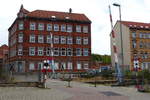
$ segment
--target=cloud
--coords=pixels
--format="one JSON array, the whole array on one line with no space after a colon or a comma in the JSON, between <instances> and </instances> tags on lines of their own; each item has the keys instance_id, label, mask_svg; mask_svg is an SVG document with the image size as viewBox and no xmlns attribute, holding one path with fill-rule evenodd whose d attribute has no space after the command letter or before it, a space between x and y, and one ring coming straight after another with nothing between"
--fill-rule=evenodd
<instances>
[{"instance_id":1,"label":"cloud","mask_svg":"<svg viewBox=\"0 0 150 100\"><path fill-rule=\"evenodd\" d=\"M150 21L150 13L148 13L150 9L150 0L2 0L4 1L0 1L0 10L1 14L0 19L0 45L7 43L7 38L8 30L7 32L8 27L12 24L16 17L17 13L20 9L20 5L23 4L26 9L30 11L37 10L35 9L47 10L58 11L62 11L66 12L69 11L69 8L72 8L74 13L83 13L89 17L89 18L92 22L92 51L93 53L106 54L110 54L110 39L109 35L111 30L110 27L109 14L108 10L108 6L110 3L112 12L114 24L119 19L119 15L118 8L112 6L112 3L116 2L120 4L121 4L122 15L122 19L125 20L133 21L148 22Z\"/></svg>"}]
</instances>

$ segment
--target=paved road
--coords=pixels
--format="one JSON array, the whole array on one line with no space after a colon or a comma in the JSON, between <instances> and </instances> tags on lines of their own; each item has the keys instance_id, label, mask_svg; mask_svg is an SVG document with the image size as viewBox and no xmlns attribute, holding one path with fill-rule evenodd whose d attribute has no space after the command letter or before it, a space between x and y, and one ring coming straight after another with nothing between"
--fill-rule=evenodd
<instances>
[{"instance_id":1,"label":"paved road","mask_svg":"<svg viewBox=\"0 0 150 100\"><path fill-rule=\"evenodd\" d=\"M91 85L77 82L71 82L71 88L67 87L67 82L60 81L58 80L49 80L48 79L47 84L48 89L35 88L31 87L0 87L0 100L149 100L150 98L150 94L144 93L140 93L136 91L137 90L133 88L119 87L102 86L100 85L97 87L96 88Z\"/></svg>"}]
</instances>

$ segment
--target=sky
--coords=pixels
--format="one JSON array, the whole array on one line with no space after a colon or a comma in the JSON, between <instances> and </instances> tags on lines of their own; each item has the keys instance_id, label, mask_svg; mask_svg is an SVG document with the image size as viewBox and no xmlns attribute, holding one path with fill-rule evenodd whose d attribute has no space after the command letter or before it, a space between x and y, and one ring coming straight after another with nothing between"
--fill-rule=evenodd
<instances>
[{"instance_id":1,"label":"sky","mask_svg":"<svg viewBox=\"0 0 150 100\"><path fill-rule=\"evenodd\" d=\"M25 9L31 11L39 9L40 10L44 10L57 11L68 12L70 7L71 8L72 8L73 13L84 13L92 22L91 29L93 30L91 31L92 37L92 53L100 54L104 55L105 54L111 55L110 48L110 36L109 36L111 29L109 14L108 5L111 5L111 9L113 21L114 25L118 19L119 21L119 9L111 4L116 3L121 4L121 8L122 20L129 21L133 21L149 23L150 21L150 0L1 0L0 3L0 45L7 44L8 44L8 29L15 19L20 8L21 4L23 4Z\"/></svg>"}]
</instances>

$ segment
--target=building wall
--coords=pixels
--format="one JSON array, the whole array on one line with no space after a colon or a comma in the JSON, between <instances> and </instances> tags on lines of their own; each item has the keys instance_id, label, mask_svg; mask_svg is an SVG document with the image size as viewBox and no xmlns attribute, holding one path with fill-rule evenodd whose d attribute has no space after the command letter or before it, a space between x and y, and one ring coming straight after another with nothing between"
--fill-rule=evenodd
<instances>
[{"instance_id":1,"label":"building wall","mask_svg":"<svg viewBox=\"0 0 150 100\"><path fill-rule=\"evenodd\" d=\"M36 51L38 47L50 47L50 44L44 43L37 43L37 37L40 33L41 34L45 37L47 35L51 33L47 31L46 30L46 26L44 30L45 31L41 31L37 30L38 27L36 26L36 30L34 31L29 30L29 28L30 22L34 22L38 24L39 23L44 23L45 25L48 23L56 24L60 25L64 24L68 24L73 26L73 32L71 33L66 32L62 32L58 31L58 32L51 31L51 32L53 35L64 36L70 36L70 33L73 38L73 43L70 47L68 44L54 44L54 49L55 47L66 48L73 48L74 53L72 57L71 55L71 58L66 56L59 56L54 57L54 60L59 62L66 62L70 59L72 60L74 68L74 71L76 71L77 67L76 68L77 64L78 61L82 63L86 62L90 63L89 64L90 67L91 51L91 28L90 24L73 23L71 22L62 22L43 20L39 20L23 19L19 19L15 21L14 26L8 31L10 32L9 35L10 55L9 63L11 64L16 63L13 65L18 67L18 66L16 62L20 61L24 61L25 62L24 66L25 71L29 72L29 64L30 62L34 62L36 67L39 62L43 62L46 59L50 58L50 56L37 56L37 51L35 56L29 56L29 47L36 47ZM75 56L76 48L88 48L89 50L89 56ZM76 37L88 37L89 39L89 44L87 45L79 45L75 43L76 39ZM75 25L88 26L89 32L90 33L79 33L75 32ZM34 33L36 37L36 43L29 43L29 37L31 33ZM19 44L23 46L23 56L17 56ZM18 43L18 35L21 31L23 34L23 43ZM18 30L19 25L17 24L21 21L24 21L24 30ZM17 30L11 35L10 35L12 30ZM17 29L13 29L13 27L15 28ZM14 51L14 53L10 54ZM60 65L59 67L61 67ZM82 68L81 70L83 70ZM12 43L13 42L15 43ZM44 53L45 55L45 52Z\"/></svg>"},{"instance_id":2,"label":"building wall","mask_svg":"<svg viewBox=\"0 0 150 100\"><path fill-rule=\"evenodd\" d=\"M124 63L124 67L122 67L123 70L128 69L129 69L130 63L131 65L130 60L131 60L130 51L130 37L129 28L124 25L122 25L122 39L123 43L122 41L123 47L122 45L123 49L123 53ZM115 41L117 49L118 59L119 65L122 65L122 60L121 53L122 49L121 51L121 45L120 30L120 22L117 22L115 26L114 25L115 38L116 36L115 40L117 41ZM113 68L115 65L114 51L113 51L112 36L111 39L111 55L112 61L111 59L112 63Z\"/></svg>"}]
</instances>

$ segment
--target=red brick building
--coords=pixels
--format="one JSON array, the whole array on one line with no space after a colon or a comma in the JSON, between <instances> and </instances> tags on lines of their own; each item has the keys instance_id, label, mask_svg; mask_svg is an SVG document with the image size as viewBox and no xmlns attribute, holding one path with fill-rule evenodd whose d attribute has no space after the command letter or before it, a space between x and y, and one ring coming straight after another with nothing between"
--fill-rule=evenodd
<instances>
[{"instance_id":1,"label":"red brick building","mask_svg":"<svg viewBox=\"0 0 150 100\"><path fill-rule=\"evenodd\" d=\"M53 59L54 57L55 70L57 71L61 71L62 69L62 65L64 71L68 71L73 70L74 72L83 71L90 68L91 50L91 22L84 14L72 13L72 11L70 8L69 12L59 12L53 11L37 10L30 12L28 10L24 9L22 5L16 19L15 20L8 30L9 30L9 64L14 66L15 71L18 72L26 72L38 70L39 68L43 66L43 61L47 59L51 59L52 57L52 53L54 54Z\"/></svg>"},{"instance_id":2,"label":"red brick building","mask_svg":"<svg viewBox=\"0 0 150 100\"><path fill-rule=\"evenodd\" d=\"M8 46L6 45L2 45L0 48L0 70L2 70L2 66L3 68L6 62L6 60L8 56Z\"/></svg>"}]
</instances>

